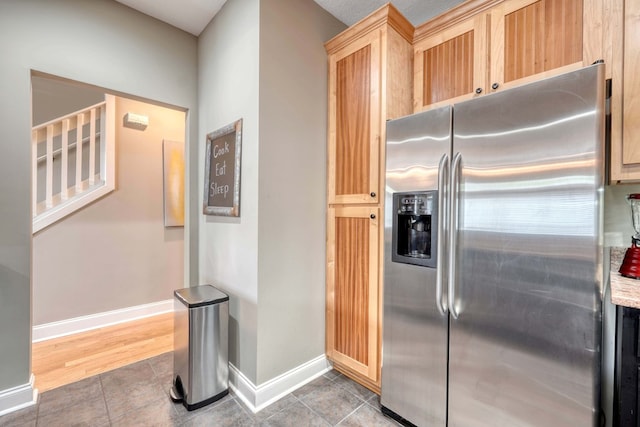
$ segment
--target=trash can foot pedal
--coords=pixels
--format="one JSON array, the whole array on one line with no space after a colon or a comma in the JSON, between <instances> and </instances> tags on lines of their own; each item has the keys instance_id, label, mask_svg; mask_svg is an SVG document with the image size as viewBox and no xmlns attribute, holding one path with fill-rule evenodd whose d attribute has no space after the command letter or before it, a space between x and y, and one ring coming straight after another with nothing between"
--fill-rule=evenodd
<instances>
[{"instance_id":1,"label":"trash can foot pedal","mask_svg":"<svg viewBox=\"0 0 640 427\"><path fill-rule=\"evenodd\" d=\"M183 398L176 393L175 387L172 387L170 390L170 397L173 402L178 403L183 401Z\"/></svg>"}]
</instances>

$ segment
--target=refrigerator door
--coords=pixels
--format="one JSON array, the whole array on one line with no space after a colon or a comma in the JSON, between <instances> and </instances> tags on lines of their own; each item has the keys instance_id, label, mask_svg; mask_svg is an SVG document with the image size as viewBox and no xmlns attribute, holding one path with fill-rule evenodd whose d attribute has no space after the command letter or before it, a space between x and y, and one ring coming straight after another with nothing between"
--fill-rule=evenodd
<instances>
[{"instance_id":1,"label":"refrigerator door","mask_svg":"<svg viewBox=\"0 0 640 427\"><path fill-rule=\"evenodd\" d=\"M594 66L454 106L454 136L452 168L452 240L456 246L451 255L450 303L449 396L448 418L450 427L540 426L551 427L597 426L599 414L600 325L602 281L602 218L604 114L603 66Z\"/></svg>"},{"instance_id":2,"label":"refrigerator door","mask_svg":"<svg viewBox=\"0 0 640 427\"><path fill-rule=\"evenodd\" d=\"M419 426L446 426L446 404L448 317L446 310L446 294L442 291L446 286L441 277L446 273L445 256L441 256L440 252L447 253L443 246L446 221L440 221L436 256L438 263L437 268L393 262L391 258L393 216L398 213L393 211L393 194L400 192L417 192L437 190L438 198L438 218L446 219L446 202L448 182L448 165L451 143L451 106L387 122L385 217L384 295L383 332L383 355L381 401L383 407Z\"/></svg>"}]
</instances>

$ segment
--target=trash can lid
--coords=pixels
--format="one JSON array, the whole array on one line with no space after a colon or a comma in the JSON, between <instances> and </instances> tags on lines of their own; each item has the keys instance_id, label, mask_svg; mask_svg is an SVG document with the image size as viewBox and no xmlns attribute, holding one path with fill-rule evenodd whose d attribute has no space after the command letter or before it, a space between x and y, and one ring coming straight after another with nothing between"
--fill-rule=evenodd
<instances>
[{"instance_id":1,"label":"trash can lid","mask_svg":"<svg viewBox=\"0 0 640 427\"><path fill-rule=\"evenodd\" d=\"M193 308L225 302L229 300L229 296L210 285L203 285L200 286L185 288L174 291L174 295L184 304L189 308Z\"/></svg>"}]
</instances>

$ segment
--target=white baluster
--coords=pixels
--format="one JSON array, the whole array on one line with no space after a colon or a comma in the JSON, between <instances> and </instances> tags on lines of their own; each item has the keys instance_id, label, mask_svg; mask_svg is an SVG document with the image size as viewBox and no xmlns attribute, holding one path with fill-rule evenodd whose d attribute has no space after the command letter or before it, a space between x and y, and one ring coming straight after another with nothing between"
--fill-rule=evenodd
<instances>
[{"instance_id":1,"label":"white baluster","mask_svg":"<svg viewBox=\"0 0 640 427\"><path fill-rule=\"evenodd\" d=\"M37 180L38 176L37 164L38 152L37 148L38 138L38 130L32 130L32 215L34 218L37 214L37 200L38 184Z\"/></svg>"},{"instance_id":2,"label":"white baluster","mask_svg":"<svg viewBox=\"0 0 640 427\"><path fill-rule=\"evenodd\" d=\"M49 208L53 206L53 149L54 125L48 125L46 129L47 134L46 139L46 194L45 198L46 202L46 207Z\"/></svg>"},{"instance_id":3,"label":"white baluster","mask_svg":"<svg viewBox=\"0 0 640 427\"><path fill-rule=\"evenodd\" d=\"M116 129L115 106L115 96L107 94L105 96L104 116L103 119L104 121L101 136L101 147L104 147L102 163L103 167L102 172L102 178L107 186L112 189L115 188L115 135Z\"/></svg>"},{"instance_id":4,"label":"white baluster","mask_svg":"<svg viewBox=\"0 0 640 427\"><path fill-rule=\"evenodd\" d=\"M107 105L103 104L100 108L100 148L99 157L100 161L99 165L100 173L100 177L101 183L105 184L107 175L106 173L107 159L106 155L108 147L108 137L106 129L107 119ZM108 100L109 95L105 95Z\"/></svg>"},{"instance_id":5,"label":"white baluster","mask_svg":"<svg viewBox=\"0 0 640 427\"><path fill-rule=\"evenodd\" d=\"M61 148L61 191L61 200L68 200L68 143L69 123L69 119L65 119L62 121Z\"/></svg>"},{"instance_id":6,"label":"white baluster","mask_svg":"<svg viewBox=\"0 0 640 427\"><path fill-rule=\"evenodd\" d=\"M77 115L76 134L76 177L75 182L76 194L82 191L82 153L83 143L82 145L83 132L82 131L84 123L84 114L82 113Z\"/></svg>"},{"instance_id":7,"label":"white baluster","mask_svg":"<svg viewBox=\"0 0 640 427\"><path fill-rule=\"evenodd\" d=\"M95 163L96 155L95 151L96 135L96 109L92 107L90 114L90 134L89 157L89 185L91 186L95 184Z\"/></svg>"}]
</instances>

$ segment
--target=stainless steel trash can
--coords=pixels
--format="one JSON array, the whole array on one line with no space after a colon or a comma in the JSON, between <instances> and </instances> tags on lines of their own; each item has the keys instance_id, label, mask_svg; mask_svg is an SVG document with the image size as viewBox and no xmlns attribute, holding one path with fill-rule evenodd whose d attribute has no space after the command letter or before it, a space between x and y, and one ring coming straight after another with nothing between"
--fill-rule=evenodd
<instances>
[{"instance_id":1,"label":"stainless steel trash can","mask_svg":"<svg viewBox=\"0 0 640 427\"><path fill-rule=\"evenodd\" d=\"M188 411L200 408L221 398L228 394L228 332L229 296L210 285L174 290L174 373L173 384L170 394L173 401L182 402Z\"/></svg>"}]
</instances>

